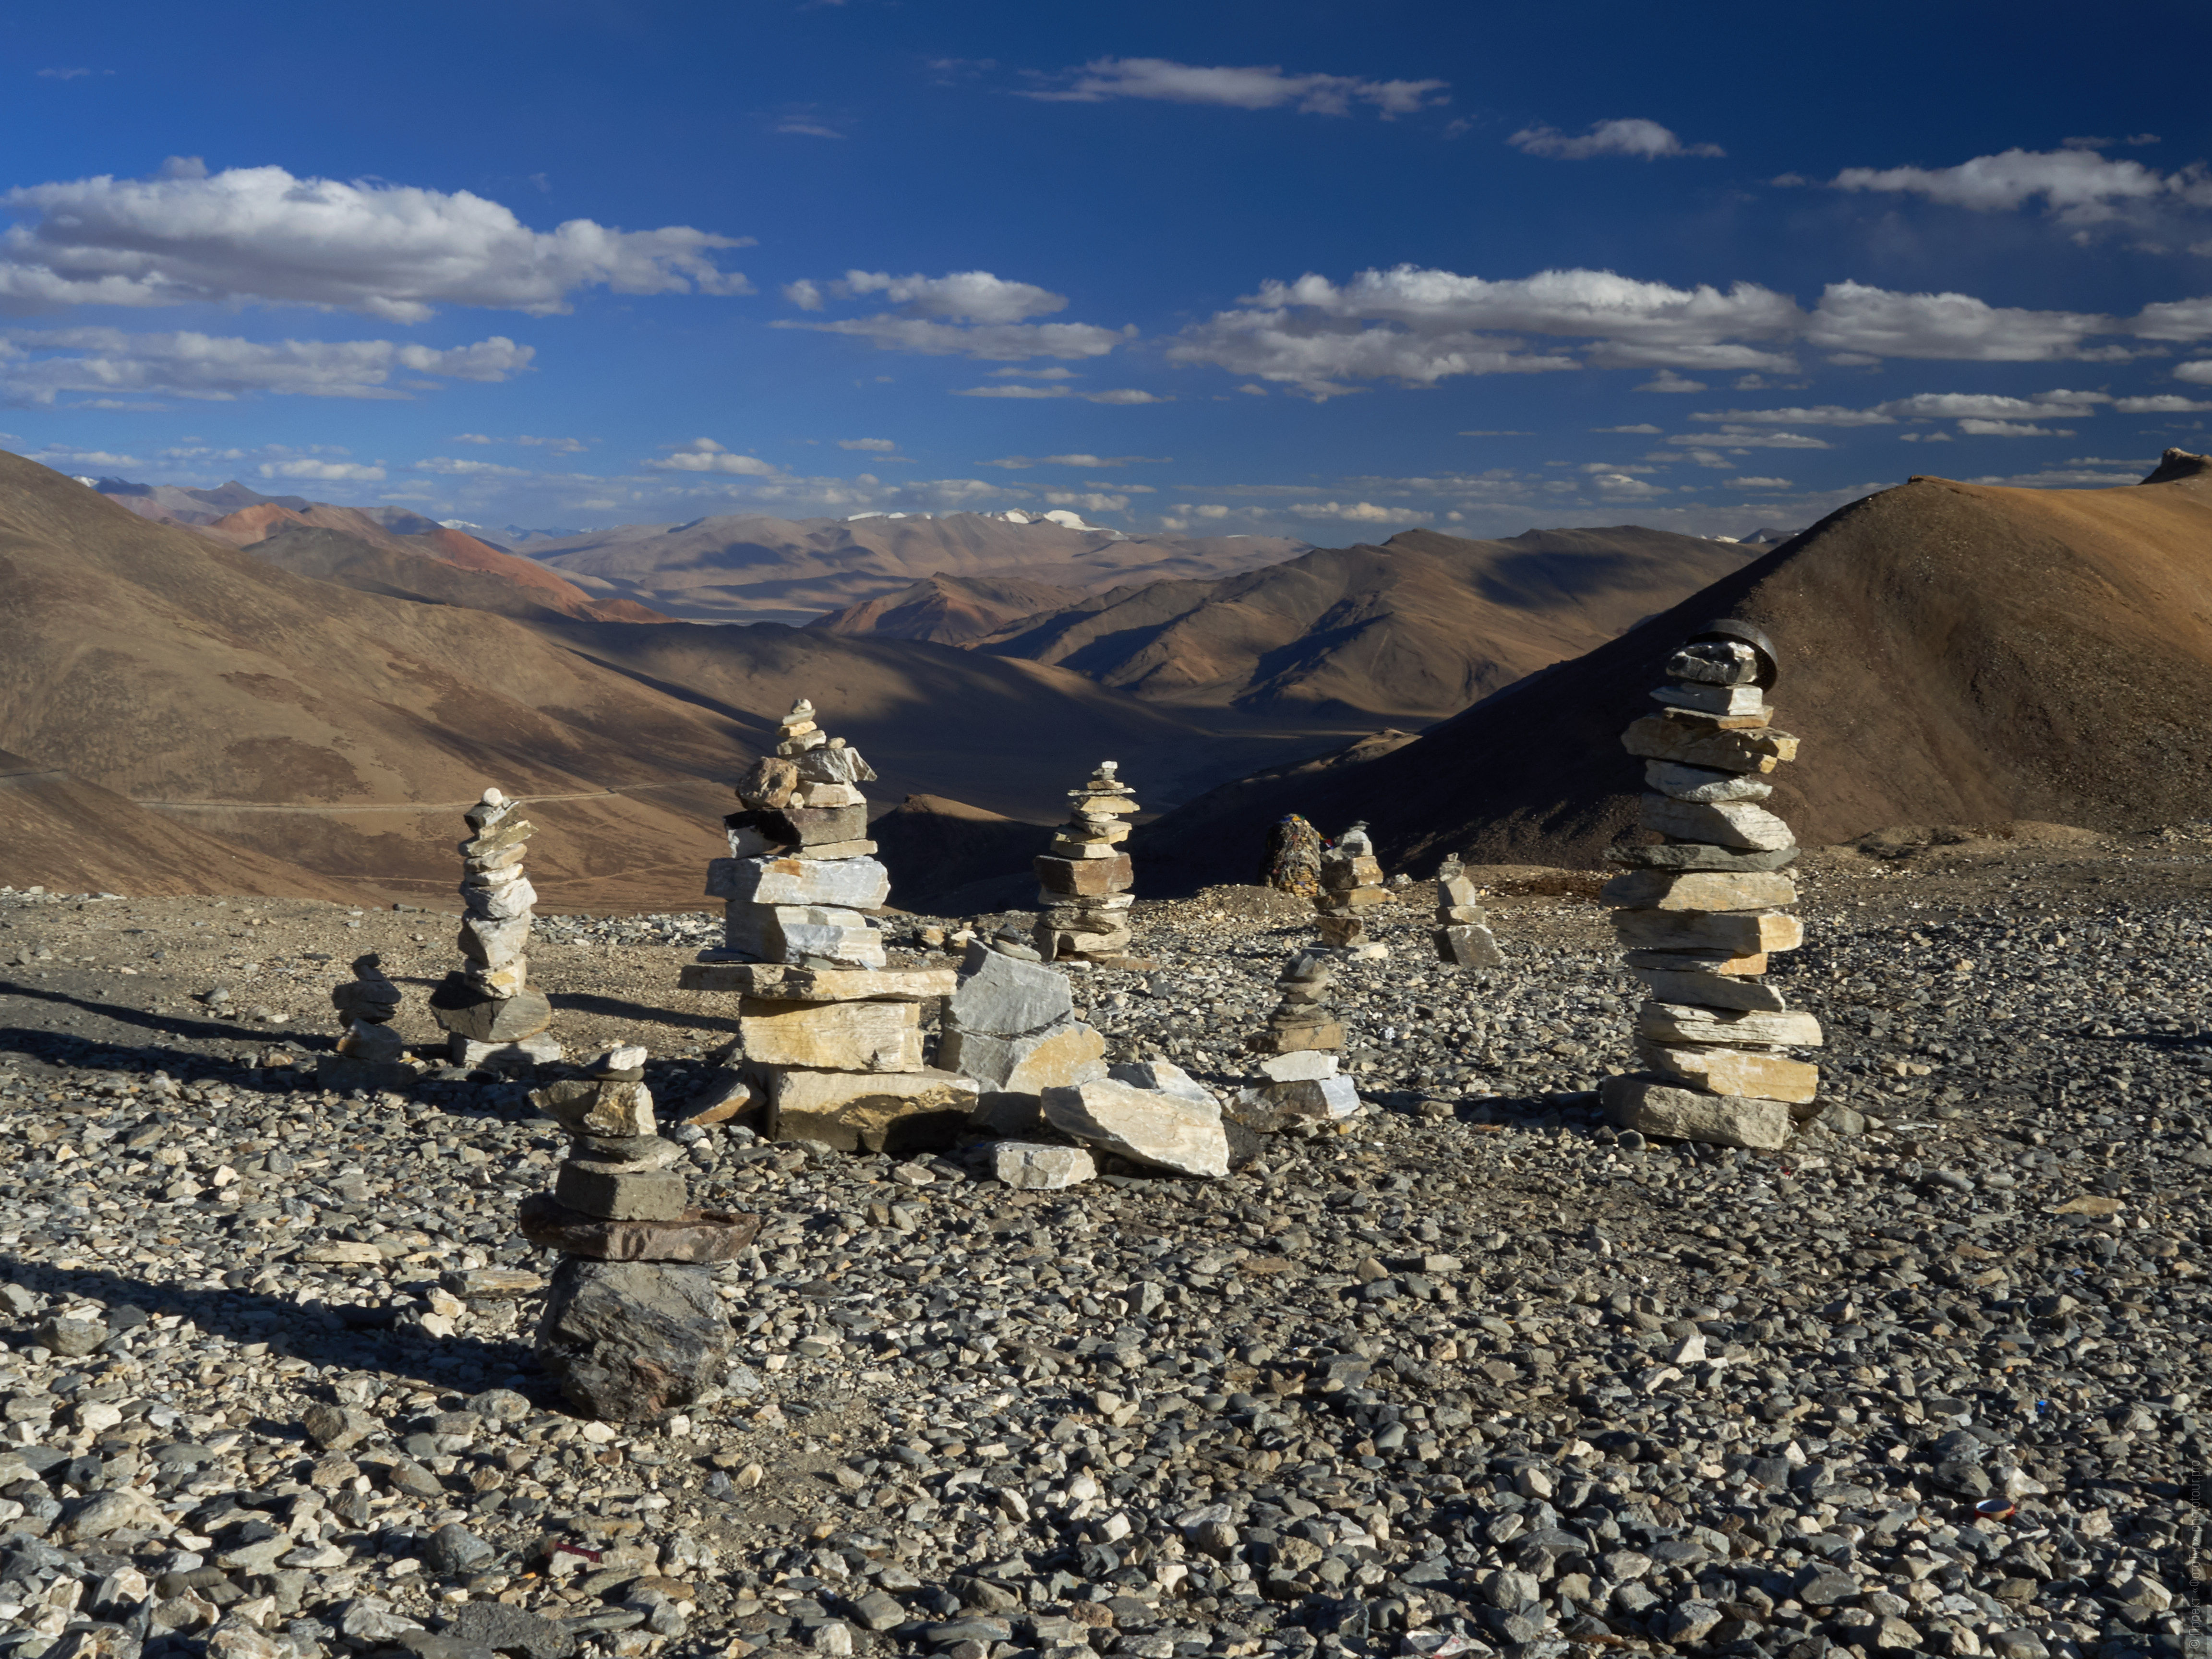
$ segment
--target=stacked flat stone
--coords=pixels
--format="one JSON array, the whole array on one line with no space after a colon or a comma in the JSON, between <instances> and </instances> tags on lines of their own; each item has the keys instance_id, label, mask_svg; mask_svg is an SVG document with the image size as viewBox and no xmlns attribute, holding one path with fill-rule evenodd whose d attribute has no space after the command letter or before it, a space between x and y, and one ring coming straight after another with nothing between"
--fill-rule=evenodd
<instances>
[{"instance_id":1,"label":"stacked flat stone","mask_svg":"<svg viewBox=\"0 0 2212 1659\"><path fill-rule=\"evenodd\" d=\"M1000 1134L1018 1134L1036 1130L1042 1122L1042 1093L1048 1088L1076 1085L1107 1076L1106 1041L1096 1029L1075 1018L1069 981L1064 973L1019 956L1012 940L970 944L945 1014L939 1054L940 1066L973 1080L981 1092L973 1112L976 1126Z\"/></svg>"},{"instance_id":2,"label":"stacked flat stone","mask_svg":"<svg viewBox=\"0 0 2212 1659\"><path fill-rule=\"evenodd\" d=\"M707 1264L732 1259L751 1243L758 1218L690 1208L683 1148L658 1135L642 1048L623 1046L598 1057L580 1078L535 1091L531 1103L571 1135L570 1154L558 1167L553 1190L523 1200L520 1225L532 1243L562 1253L537 1336L538 1354L572 1403L598 1417L626 1421L648 1420L688 1403L721 1382L732 1334Z\"/></svg>"},{"instance_id":3,"label":"stacked flat stone","mask_svg":"<svg viewBox=\"0 0 2212 1659\"><path fill-rule=\"evenodd\" d=\"M1307 951L1291 957L1277 982L1281 997L1264 1030L1247 1039L1247 1048L1261 1055L1253 1078L1234 1096L1230 1115L1247 1127L1268 1131L1348 1117L1360 1110L1361 1103L1351 1079L1339 1073L1339 1053L1345 1041L1344 1027L1330 1008L1328 994L1334 972L1325 957Z\"/></svg>"},{"instance_id":4,"label":"stacked flat stone","mask_svg":"<svg viewBox=\"0 0 2212 1659\"><path fill-rule=\"evenodd\" d=\"M834 968L881 968L886 960L882 936L860 911L882 905L889 893L889 877L866 834L866 800L858 786L878 776L855 749L821 731L811 701L801 698L781 722L775 751L758 761L734 788L743 810L725 818L732 857L711 864L708 893L726 899L726 958Z\"/></svg>"},{"instance_id":5,"label":"stacked flat stone","mask_svg":"<svg viewBox=\"0 0 2212 1659\"><path fill-rule=\"evenodd\" d=\"M450 1035L453 1063L473 1068L519 1069L562 1058L560 1043L544 1034L553 1020L550 1000L529 981L527 953L536 894L522 868L523 852L535 826L519 815L520 803L489 787L465 815L471 837L459 845L465 868L460 890L465 910L458 943L467 966L450 975L429 999L434 1017Z\"/></svg>"},{"instance_id":6,"label":"stacked flat stone","mask_svg":"<svg viewBox=\"0 0 2212 1659\"><path fill-rule=\"evenodd\" d=\"M1035 939L1041 960L1109 961L1127 952L1132 937L1128 924L1133 875L1131 858L1119 848L1130 834L1129 817L1140 810L1129 787L1116 777L1116 762L1104 761L1081 787L1069 791L1071 814L1046 853L1033 860L1040 887Z\"/></svg>"},{"instance_id":7,"label":"stacked flat stone","mask_svg":"<svg viewBox=\"0 0 2212 1659\"><path fill-rule=\"evenodd\" d=\"M1315 899L1322 944L1358 960L1387 957L1388 946L1368 939L1366 911L1389 901L1382 871L1364 822L1346 831L1323 855L1320 872L1321 892Z\"/></svg>"},{"instance_id":8,"label":"stacked flat stone","mask_svg":"<svg viewBox=\"0 0 2212 1659\"><path fill-rule=\"evenodd\" d=\"M1448 856L1437 871L1437 924L1434 937L1440 958L1447 963L1467 968L1489 968L1501 965L1504 959L1490 929L1488 912L1477 902L1475 884L1465 872L1456 854Z\"/></svg>"},{"instance_id":9,"label":"stacked flat stone","mask_svg":"<svg viewBox=\"0 0 2212 1659\"><path fill-rule=\"evenodd\" d=\"M404 1042L391 1024L402 1003L402 993L383 972L379 956L368 953L351 963L355 977L335 987L330 995L342 1032L336 1055L325 1055L318 1061L318 1081L322 1087L343 1091L356 1088L397 1089L412 1083L418 1074L407 1061Z\"/></svg>"},{"instance_id":10,"label":"stacked flat stone","mask_svg":"<svg viewBox=\"0 0 2212 1659\"><path fill-rule=\"evenodd\" d=\"M1636 720L1622 737L1625 747L1646 763L1641 824L1664 837L1657 845L1608 848L1607 859L1627 868L1603 888L1629 967L1650 994L1636 1016L1636 1051L1644 1072L1607 1079L1601 1091L1612 1122L1646 1133L1727 1146L1770 1149L1784 1146L1817 1096L1819 1070L1788 1051L1821 1044L1821 1027L1763 980L1770 955L1802 943L1802 923L1785 910L1798 896L1786 870L1797 854L1790 826L1759 804L1771 793L1766 775L1796 755L1797 739L1773 729L1768 697L1778 668L1772 643L1754 626L1731 619L1713 623L1668 661L1667 683L1651 694L1663 712Z\"/></svg>"},{"instance_id":11,"label":"stacked flat stone","mask_svg":"<svg viewBox=\"0 0 2212 1659\"><path fill-rule=\"evenodd\" d=\"M741 1082L720 1101L718 1116L762 1107L770 1139L818 1140L843 1150L901 1151L946 1140L966 1123L979 1091L975 1081L925 1065L921 1005L954 991L951 969L889 969L882 934L861 912L888 900L890 877L865 836L866 804L857 785L876 776L854 749L821 732L811 702L800 699L784 719L775 754L761 760L736 789L744 810L726 819L733 856L711 865L707 891L727 901L726 945L683 969L682 988L738 993Z\"/></svg>"}]
</instances>

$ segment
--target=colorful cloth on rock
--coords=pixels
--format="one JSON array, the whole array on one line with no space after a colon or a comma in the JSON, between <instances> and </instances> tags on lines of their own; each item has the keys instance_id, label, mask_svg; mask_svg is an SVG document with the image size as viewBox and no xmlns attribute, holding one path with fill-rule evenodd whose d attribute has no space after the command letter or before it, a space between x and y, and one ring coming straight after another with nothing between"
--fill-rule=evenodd
<instances>
[{"instance_id":1,"label":"colorful cloth on rock","mask_svg":"<svg viewBox=\"0 0 2212 1659\"><path fill-rule=\"evenodd\" d=\"M1295 896L1310 898L1318 895L1322 839L1318 831L1300 816L1294 813L1285 816L1270 831L1265 878L1266 885Z\"/></svg>"}]
</instances>

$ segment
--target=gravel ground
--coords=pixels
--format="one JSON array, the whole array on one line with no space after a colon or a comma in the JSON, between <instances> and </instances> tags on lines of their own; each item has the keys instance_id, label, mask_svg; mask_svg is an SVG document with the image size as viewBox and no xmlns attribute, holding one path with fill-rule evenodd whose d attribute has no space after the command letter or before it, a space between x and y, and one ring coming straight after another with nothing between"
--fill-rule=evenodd
<instances>
[{"instance_id":1,"label":"gravel ground","mask_svg":"<svg viewBox=\"0 0 2212 1659\"><path fill-rule=\"evenodd\" d=\"M1392 1652L1562 1656L1571 1644L1737 1653L2212 1654L2211 1574L2187 1480L2207 1463L2203 1170L2212 1165L2208 827L2092 846L1938 845L1890 862L1836 850L1807 859L1808 950L1780 960L1776 983L1829 1026L1827 1114L1782 1155L1647 1146L1599 1125L1589 1091L1627 1060L1632 987L1615 965L1605 911L1582 897L1490 900L1507 967L1462 975L1430 959L1424 884L1374 927L1395 954L1339 974L1351 1069L1371 1107L1334 1134L1267 1140L1224 1183L1115 1175L1062 1193L1012 1192L961 1157L846 1158L712 1130L690 1146L700 1200L767 1218L756 1255L717 1271L740 1341L723 1395L647 1432L564 1416L527 1353L540 1258L513 1231L515 1202L546 1184L562 1139L512 1085L440 1077L404 1099L319 1093L329 987L368 949L410 994L402 1033L432 1039L422 993L452 962L449 917L302 903L0 893L0 1111L17 1173L0 1192L0 1659L335 1654L941 1653L951 1659ZM1224 1085L1306 917L1274 896L1234 888L1137 909L1147 970L1079 975L1077 994L1121 1060L1164 1054ZM533 959L573 1057L640 1040L664 1109L701 1085L731 1025L728 1000L670 988L714 921L712 917L543 918Z\"/></svg>"}]
</instances>

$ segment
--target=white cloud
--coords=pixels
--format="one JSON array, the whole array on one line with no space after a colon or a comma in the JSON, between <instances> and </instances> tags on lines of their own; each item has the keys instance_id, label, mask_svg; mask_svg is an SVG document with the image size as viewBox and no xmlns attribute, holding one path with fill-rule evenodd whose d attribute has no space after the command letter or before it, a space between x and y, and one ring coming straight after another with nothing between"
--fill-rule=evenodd
<instances>
[{"instance_id":1,"label":"white cloud","mask_svg":"<svg viewBox=\"0 0 2212 1659\"><path fill-rule=\"evenodd\" d=\"M732 474L775 479L785 476L780 468L751 456L734 453L710 438L700 437L683 445L669 446L670 453L664 458L645 460L646 467L664 471Z\"/></svg>"},{"instance_id":2,"label":"white cloud","mask_svg":"<svg viewBox=\"0 0 2212 1659\"><path fill-rule=\"evenodd\" d=\"M1127 495L1073 491L1045 491L1044 498L1048 506L1074 509L1079 513L1118 513L1126 511L1128 504Z\"/></svg>"},{"instance_id":3,"label":"white cloud","mask_svg":"<svg viewBox=\"0 0 2212 1659\"><path fill-rule=\"evenodd\" d=\"M1089 470L1109 469L1135 464L1168 464L1173 458L1138 455L1103 456L1079 453L1049 455L1041 458L1017 455L983 462L979 465L1022 471L1042 464Z\"/></svg>"},{"instance_id":4,"label":"white cloud","mask_svg":"<svg viewBox=\"0 0 2212 1659\"><path fill-rule=\"evenodd\" d=\"M1685 146L1673 131L1656 122L1642 118L1615 118L1595 123L1584 134L1571 137L1548 126L1534 126L1512 134L1506 143L1530 155L1566 160L1579 160L1601 156L1626 156L1647 160L1679 156L1719 157L1727 153L1719 146L1707 143Z\"/></svg>"},{"instance_id":5,"label":"white cloud","mask_svg":"<svg viewBox=\"0 0 2212 1659\"><path fill-rule=\"evenodd\" d=\"M999 278L991 272L977 270L927 277L917 273L902 276L854 270L829 285L830 291L844 299L881 295L890 303L902 307L902 315L993 323L1014 322L1062 311L1068 303L1067 298L1036 285Z\"/></svg>"},{"instance_id":6,"label":"white cloud","mask_svg":"<svg viewBox=\"0 0 2212 1659\"><path fill-rule=\"evenodd\" d=\"M1647 366L1662 370L1638 390L1675 393L1707 389L1676 370L1797 372L1790 349L1802 341L1824 349L1838 364L1868 365L1888 357L1988 362L2121 361L2146 353L2125 344L2089 345L2091 336L2139 331L2172 338L2212 333L2212 300L2150 308L2133 323L2100 314L2000 307L1961 293L1900 293L1848 281L1830 284L1809 313L1789 295L1751 283L1680 288L1588 269L1563 269L1498 281L1403 264L1364 271L1341 284L1310 272L1293 281L1272 280L1170 341L1165 355L1177 364L1205 363L1323 398L1357 389L1352 382L1383 379L1424 386L1459 375ZM1573 345L1539 352L1529 337L1555 337Z\"/></svg>"},{"instance_id":7,"label":"white cloud","mask_svg":"<svg viewBox=\"0 0 2212 1659\"><path fill-rule=\"evenodd\" d=\"M2109 394L2058 389L2026 398L1975 393L1921 393L1860 409L1833 405L1695 412L1692 421L1741 425L1820 425L1856 427L1893 424L1901 420L1965 419L1969 418L2024 421L2043 418L2079 418L2095 414L2098 406L2114 401Z\"/></svg>"},{"instance_id":8,"label":"white cloud","mask_svg":"<svg viewBox=\"0 0 2212 1659\"><path fill-rule=\"evenodd\" d=\"M2212 402L2196 400L2172 394L2118 398L2112 404L2115 413L2131 415L2197 412L2212 410Z\"/></svg>"},{"instance_id":9,"label":"white cloud","mask_svg":"<svg viewBox=\"0 0 2212 1659\"><path fill-rule=\"evenodd\" d=\"M2087 148L2036 153L2017 148L1948 167L1848 168L1838 173L1831 185L1843 191L1914 194L1936 203L1984 212L2014 210L2039 198L2057 221L2075 228L2096 225L2120 217L2127 206L2172 203L2212 208L2212 178L2200 163L2165 176L2136 161L2108 159Z\"/></svg>"},{"instance_id":10,"label":"white cloud","mask_svg":"<svg viewBox=\"0 0 2212 1659\"><path fill-rule=\"evenodd\" d=\"M884 439L850 439L836 441L841 449L884 453L895 453L899 447L895 441Z\"/></svg>"},{"instance_id":11,"label":"white cloud","mask_svg":"<svg viewBox=\"0 0 2212 1659\"><path fill-rule=\"evenodd\" d=\"M344 342L285 341L263 342L189 332L133 334L109 327L16 331L0 337L0 395L13 402L52 404L61 392L136 392L225 402L258 392L392 400L407 398L410 390L389 384L395 369L485 382L501 381L529 367L535 350L500 336L449 351L375 340Z\"/></svg>"},{"instance_id":12,"label":"white cloud","mask_svg":"<svg viewBox=\"0 0 2212 1659\"><path fill-rule=\"evenodd\" d=\"M994 398L1039 399L1076 398L1103 404L1146 404L1174 401L1173 397L1127 387L1079 393L1065 386L1033 386L1017 385L954 388L951 395Z\"/></svg>"},{"instance_id":13,"label":"white cloud","mask_svg":"<svg viewBox=\"0 0 2212 1659\"><path fill-rule=\"evenodd\" d=\"M1287 107L1302 112L1346 116L1355 103L1371 105L1387 119L1444 101L1449 82L1440 80L1379 80L1322 74L1286 74L1279 66L1202 67L1157 58L1100 58L1060 79L1066 84L1028 88L1022 95L1042 100L1088 102L1128 99L1214 106L1255 111Z\"/></svg>"},{"instance_id":14,"label":"white cloud","mask_svg":"<svg viewBox=\"0 0 2212 1659\"><path fill-rule=\"evenodd\" d=\"M437 302L515 309L538 315L566 312L576 290L599 286L621 294L750 293L743 276L719 269L712 254L748 242L680 226L630 234L579 218L543 233L529 229L506 206L471 193L298 177L276 166L207 173L191 162L173 163L161 177L124 180L107 175L14 189L0 198L20 221L0 236L0 309L27 313L83 304L148 306L210 302L301 306L356 311L403 324L426 319Z\"/></svg>"},{"instance_id":15,"label":"white cloud","mask_svg":"<svg viewBox=\"0 0 2212 1659\"><path fill-rule=\"evenodd\" d=\"M999 398L1032 399L1066 398L1074 394L1063 386L1036 386L1018 385L957 388L952 394L967 397Z\"/></svg>"},{"instance_id":16,"label":"white cloud","mask_svg":"<svg viewBox=\"0 0 2212 1659\"><path fill-rule=\"evenodd\" d=\"M2142 338L2188 342L2212 336L2212 295L2179 301L2164 302L2146 306L2133 321L2130 331Z\"/></svg>"},{"instance_id":17,"label":"white cloud","mask_svg":"<svg viewBox=\"0 0 2212 1659\"><path fill-rule=\"evenodd\" d=\"M986 361L1021 361L1037 356L1078 359L1104 356L1135 331L1070 323L1032 324L1023 319L1062 311L1068 299L1036 285L1003 279L982 270L953 272L937 277L854 270L825 285L808 281L786 285L784 295L803 310L823 310L830 298L851 299L880 295L901 307L896 312L820 323L780 319L771 325L864 338L881 349L933 356L962 356Z\"/></svg>"},{"instance_id":18,"label":"white cloud","mask_svg":"<svg viewBox=\"0 0 2212 1659\"><path fill-rule=\"evenodd\" d=\"M1423 516L1418 513L1387 507L1364 501L1346 503L1332 501L1291 504L1289 510L1300 517L1358 523L1415 523ZM1202 514L1209 509L1200 508Z\"/></svg>"},{"instance_id":19,"label":"white cloud","mask_svg":"<svg viewBox=\"0 0 2212 1659\"><path fill-rule=\"evenodd\" d=\"M2106 488L2140 483L2142 469L2117 471L2099 470L2094 465L2074 465L2016 475L1987 475L1970 481L1978 483L2029 488Z\"/></svg>"},{"instance_id":20,"label":"white cloud","mask_svg":"<svg viewBox=\"0 0 2212 1659\"><path fill-rule=\"evenodd\" d=\"M1781 489L1792 488L1792 481L1785 478L1762 477L1740 477L1728 481L1732 487L1760 489Z\"/></svg>"},{"instance_id":21,"label":"white cloud","mask_svg":"<svg viewBox=\"0 0 2212 1659\"><path fill-rule=\"evenodd\" d=\"M532 476L528 470L482 461L445 457L431 457L412 463L413 470L448 477L526 477Z\"/></svg>"},{"instance_id":22,"label":"white cloud","mask_svg":"<svg viewBox=\"0 0 2212 1659\"><path fill-rule=\"evenodd\" d=\"M1790 407L1761 410L1737 410L1693 412L1690 416L1692 421L1739 424L1768 424L1863 426L1893 423L1894 417L1878 409L1856 410L1831 404L1809 407Z\"/></svg>"},{"instance_id":23,"label":"white cloud","mask_svg":"<svg viewBox=\"0 0 2212 1659\"><path fill-rule=\"evenodd\" d=\"M962 356L985 361L1018 361L1037 356L1078 360L1106 355L1132 333L1085 324L981 325L964 327L924 319L884 315L813 324L779 319L771 327L801 329L862 338L882 349L928 356Z\"/></svg>"},{"instance_id":24,"label":"white cloud","mask_svg":"<svg viewBox=\"0 0 2212 1659\"><path fill-rule=\"evenodd\" d=\"M2172 374L2175 380L2192 384L2212 385L2212 359L2203 359L2182 364L2175 368Z\"/></svg>"},{"instance_id":25,"label":"white cloud","mask_svg":"<svg viewBox=\"0 0 2212 1659\"><path fill-rule=\"evenodd\" d=\"M1823 440L1809 435L1741 426L1728 426L1714 431L1673 435L1667 440L1668 445L1739 450L1759 448L1791 449L1826 449L1832 447Z\"/></svg>"},{"instance_id":26,"label":"white cloud","mask_svg":"<svg viewBox=\"0 0 2212 1659\"><path fill-rule=\"evenodd\" d=\"M2097 314L1992 307L1979 299L1957 292L1903 294L1847 281L1828 285L1805 331L1806 341L1845 362L1893 357L1981 361L2112 360L2133 355L2125 348L2083 349L2082 340L2094 334L2116 332L2120 326L2114 319Z\"/></svg>"},{"instance_id":27,"label":"white cloud","mask_svg":"<svg viewBox=\"0 0 2212 1659\"><path fill-rule=\"evenodd\" d=\"M1966 418L1958 422L1960 431L1970 436L2031 437L2075 436L2075 431L2066 428L2051 428L2033 424L1992 419Z\"/></svg>"},{"instance_id":28,"label":"white cloud","mask_svg":"<svg viewBox=\"0 0 2212 1659\"><path fill-rule=\"evenodd\" d=\"M574 454L585 453L594 441L569 437L519 434L510 438L500 438L477 433L455 434L453 441L482 446L510 443L523 447L543 447L558 454Z\"/></svg>"},{"instance_id":29,"label":"white cloud","mask_svg":"<svg viewBox=\"0 0 2212 1659\"><path fill-rule=\"evenodd\" d=\"M988 375L994 378L1013 377L1046 380L1054 380L1079 378L1076 372L1058 364L1041 368L1028 368L1009 366L987 371Z\"/></svg>"},{"instance_id":30,"label":"white cloud","mask_svg":"<svg viewBox=\"0 0 2212 1659\"><path fill-rule=\"evenodd\" d=\"M1653 424L1645 422L1590 429L1595 433L1651 435L1660 434L1663 428ZM1460 435L1474 435L1468 433ZM1500 434L1483 434L1487 435L1504 435Z\"/></svg>"},{"instance_id":31,"label":"white cloud","mask_svg":"<svg viewBox=\"0 0 2212 1659\"><path fill-rule=\"evenodd\" d=\"M107 451L80 449L66 446L49 445L27 455L26 459L60 470L74 467L139 468L146 465L140 458Z\"/></svg>"},{"instance_id":32,"label":"white cloud","mask_svg":"<svg viewBox=\"0 0 2212 1659\"><path fill-rule=\"evenodd\" d=\"M262 464L258 470L262 477L300 479L324 482L374 482L384 480L386 475L383 467L362 464L302 459Z\"/></svg>"},{"instance_id":33,"label":"white cloud","mask_svg":"<svg viewBox=\"0 0 2212 1659\"><path fill-rule=\"evenodd\" d=\"M1666 487L1656 485L1623 471L1607 471L1595 473L1587 480L1603 498L1611 501L1640 501L1672 492Z\"/></svg>"},{"instance_id":34,"label":"white cloud","mask_svg":"<svg viewBox=\"0 0 2212 1659\"><path fill-rule=\"evenodd\" d=\"M2112 402L2109 394L2057 389L2023 398L1987 394L1922 393L1880 404L1881 412L1906 418L1978 418L2024 420L2041 418L2079 418L2095 414L2097 406Z\"/></svg>"}]
</instances>

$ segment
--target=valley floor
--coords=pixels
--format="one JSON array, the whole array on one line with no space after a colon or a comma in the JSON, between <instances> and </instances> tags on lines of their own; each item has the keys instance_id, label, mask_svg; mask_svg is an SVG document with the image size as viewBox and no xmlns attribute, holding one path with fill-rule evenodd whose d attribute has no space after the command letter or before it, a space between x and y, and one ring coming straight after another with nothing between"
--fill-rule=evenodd
<instances>
[{"instance_id":1,"label":"valley floor","mask_svg":"<svg viewBox=\"0 0 2212 1659\"><path fill-rule=\"evenodd\" d=\"M0 1199L0 1659L183 1653L278 1659L410 1646L422 1656L939 1652L953 1659L1387 1652L1562 1655L1569 1644L1784 1653L2196 1653L2209 1562L2187 1480L2209 1460L2204 1175L2212 1165L2212 850L2201 827L2097 846L1935 848L1891 864L1834 851L1806 860L1808 937L1777 981L1829 1028L1827 1117L1778 1156L1645 1145L1600 1126L1589 1091L1627 1060L1631 994L1601 908L1573 896L1495 900L1505 968L1474 976L1437 967L1425 945L1425 884L1384 911L1393 957L1337 979L1367 1110L1335 1134L1272 1140L1220 1184L1117 1174L1060 1193L1012 1192L954 1152L907 1160L824 1154L716 1128L690 1147L699 1199L764 1216L757 1251L716 1272L741 1338L724 1394L656 1431L611 1430L565 1415L530 1359L531 1278L550 1267L514 1231L516 1202L546 1184L563 1143L514 1085L434 1079L409 1098L319 1093L330 986L370 949L410 994L404 1034L430 1040L421 992L452 963L451 917L291 902L0 894L0 1120L15 1154ZM1231 888L1138 910L1150 971L1081 975L1077 997L1121 1059L1162 1054L1224 1085L1306 919L1275 896ZM713 917L543 918L532 959L572 1057L642 1041L664 1109L701 1085L734 1010L672 985ZM301 1426L317 1401L365 1411L362 1438L324 1449Z\"/></svg>"}]
</instances>

